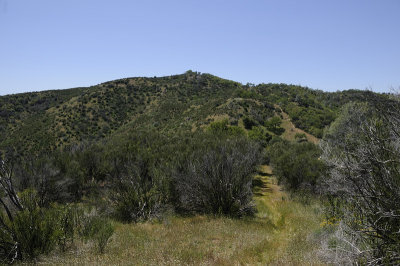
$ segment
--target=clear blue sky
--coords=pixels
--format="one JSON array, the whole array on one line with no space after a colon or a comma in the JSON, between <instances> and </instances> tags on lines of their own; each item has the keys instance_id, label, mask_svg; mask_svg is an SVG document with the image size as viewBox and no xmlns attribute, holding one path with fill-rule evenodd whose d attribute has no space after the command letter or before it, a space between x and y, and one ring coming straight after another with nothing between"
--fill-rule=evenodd
<instances>
[{"instance_id":1,"label":"clear blue sky","mask_svg":"<svg viewBox=\"0 0 400 266\"><path fill-rule=\"evenodd\" d=\"M127 1L121 0L0 0L0 95L37 90L59 89L92 85L119 78L141 76L159 76L183 73L189 69L213 74L225 78L245 83L281 82L302 85L329 91L369 88L383 92L400 86L400 0L277 0L273 1L231 0L158 0Z\"/></svg>"}]
</instances>

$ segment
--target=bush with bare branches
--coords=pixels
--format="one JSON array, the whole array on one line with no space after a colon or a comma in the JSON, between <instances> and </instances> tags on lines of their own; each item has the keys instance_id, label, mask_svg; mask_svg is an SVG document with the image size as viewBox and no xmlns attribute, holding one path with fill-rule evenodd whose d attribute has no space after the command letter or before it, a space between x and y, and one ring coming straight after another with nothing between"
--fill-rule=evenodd
<instances>
[{"instance_id":1,"label":"bush with bare branches","mask_svg":"<svg viewBox=\"0 0 400 266\"><path fill-rule=\"evenodd\" d=\"M234 139L220 140L212 147L207 147L193 152L191 156L187 159L185 166L180 168L176 175L175 186L178 196L177 208L187 213L203 213L238 217L251 214L255 211L252 200L252 175L256 170L261 158L261 150L259 145L243 138Z\"/></svg>"},{"instance_id":2,"label":"bush with bare branches","mask_svg":"<svg viewBox=\"0 0 400 266\"><path fill-rule=\"evenodd\" d=\"M333 206L335 210L332 215L339 216L342 226L339 228L345 228L344 234L337 238L338 243L344 243L351 248L347 249L345 253L349 258L369 264L400 264L400 258L400 120L400 104L398 100L378 98L376 100L368 103L349 104L344 109L341 116L337 119L326 133L321 145L323 152L322 159L329 165L330 171L329 178L325 179L323 186L329 197L339 199ZM330 248L333 255L343 245L339 244Z\"/></svg>"}]
</instances>

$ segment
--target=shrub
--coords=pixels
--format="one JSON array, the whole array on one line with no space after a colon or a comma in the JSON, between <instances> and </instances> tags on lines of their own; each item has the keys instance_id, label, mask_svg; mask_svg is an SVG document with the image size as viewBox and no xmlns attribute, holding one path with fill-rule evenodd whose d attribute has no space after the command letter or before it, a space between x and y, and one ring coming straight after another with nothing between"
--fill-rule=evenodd
<instances>
[{"instance_id":1,"label":"shrub","mask_svg":"<svg viewBox=\"0 0 400 266\"><path fill-rule=\"evenodd\" d=\"M103 217L97 216L89 216L84 219L82 228L80 234L86 241L90 240L95 241L99 252L104 253L106 246L109 242L110 239L114 232L114 227L108 219Z\"/></svg>"},{"instance_id":2,"label":"shrub","mask_svg":"<svg viewBox=\"0 0 400 266\"><path fill-rule=\"evenodd\" d=\"M306 134L302 133L296 133L294 137L297 142L306 142L307 140Z\"/></svg>"},{"instance_id":3,"label":"shrub","mask_svg":"<svg viewBox=\"0 0 400 266\"><path fill-rule=\"evenodd\" d=\"M136 160L132 159L125 164L125 168L120 175L120 179L118 180L116 185L113 199L116 206L115 213L118 219L127 222L135 222L142 221L154 218L158 218L161 213L163 206L168 201L167 181L162 178L161 171L155 167L149 159L136 158Z\"/></svg>"},{"instance_id":4,"label":"shrub","mask_svg":"<svg viewBox=\"0 0 400 266\"><path fill-rule=\"evenodd\" d=\"M177 209L186 213L203 213L236 217L253 214L254 210L252 199L252 175L255 171L261 159L261 153L260 146L243 138L238 139L218 140L216 144L212 147L193 151L193 152L184 165L178 169L175 178L175 189L178 195Z\"/></svg>"},{"instance_id":5,"label":"shrub","mask_svg":"<svg viewBox=\"0 0 400 266\"><path fill-rule=\"evenodd\" d=\"M2 209L0 213L0 257L4 263L12 263L16 260L29 259L33 259L41 254L45 254L53 250L58 244L63 252L66 248L68 243L72 243L75 235L83 220L83 211L75 205L68 205L60 206L53 203L46 207L41 207L42 198L35 189L29 188L17 194L15 187L12 168L4 161L0 161L0 191L3 197L0 200ZM106 229L99 241L103 244L100 245L101 250L104 250L104 239L110 230Z\"/></svg>"},{"instance_id":6,"label":"shrub","mask_svg":"<svg viewBox=\"0 0 400 266\"><path fill-rule=\"evenodd\" d=\"M47 253L53 249L59 236L57 213L50 209L39 208L38 201L37 192L33 190L29 189L21 193L20 196L21 202L25 209L16 213L12 221L12 228L15 239L18 243L21 253L28 258L35 258L40 254Z\"/></svg>"},{"instance_id":7,"label":"shrub","mask_svg":"<svg viewBox=\"0 0 400 266\"><path fill-rule=\"evenodd\" d=\"M275 116L266 121L265 124L266 128L270 131L277 135L282 135L285 130L282 128L280 126L282 122L281 118L277 116Z\"/></svg>"},{"instance_id":8,"label":"shrub","mask_svg":"<svg viewBox=\"0 0 400 266\"><path fill-rule=\"evenodd\" d=\"M32 259L41 254L46 254L52 250L59 243L63 250L66 245L67 239L72 239L74 232L75 224L67 223L62 221L62 216L58 208L46 208L40 207L39 203L40 199L37 192L32 189L28 189L18 194L19 201L23 208L13 212L8 217L2 216L2 233L0 237L2 243L1 248L1 256L4 261L12 262L16 259Z\"/></svg>"},{"instance_id":9,"label":"shrub","mask_svg":"<svg viewBox=\"0 0 400 266\"><path fill-rule=\"evenodd\" d=\"M324 181L324 193L335 199L329 211L333 213L340 219L342 227L346 229L338 240L342 246L334 249L334 253L346 258L353 263L356 261L373 265L381 264L388 265L400 265L400 237L399 233L400 223L400 171L399 167L400 157L400 104L398 100L384 100L377 98L369 103L348 104L337 119L325 133L324 140L321 144L323 151L322 159L328 164L330 170L328 176ZM351 249L347 248L350 244Z\"/></svg>"},{"instance_id":10,"label":"shrub","mask_svg":"<svg viewBox=\"0 0 400 266\"><path fill-rule=\"evenodd\" d=\"M13 177L13 167L9 165L6 161L0 160L0 191L2 195L0 201L2 208L0 212L0 255L4 262L11 263L18 259L29 258L33 258L40 254L49 252L55 245L58 236L57 215L51 209L41 208L39 205L39 198L37 192L32 189L28 189L18 194L14 186L15 181Z\"/></svg>"},{"instance_id":11,"label":"shrub","mask_svg":"<svg viewBox=\"0 0 400 266\"><path fill-rule=\"evenodd\" d=\"M213 134L222 135L241 136L245 135L245 131L241 128L237 126L228 126L228 119L225 119L225 120L214 122L211 123L208 129L209 132Z\"/></svg>"},{"instance_id":12,"label":"shrub","mask_svg":"<svg viewBox=\"0 0 400 266\"><path fill-rule=\"evenodd\" d=\"M318 159L321 153L321 152L317 146L311 143L306 142L300 143L292 143L285 141L278 141L269 148L269 152L270 162L274 169L274 173L277 177L279 183L284 185L288 190L295 191L302 189L305 189L312 192L316 190L316 186L318 181L324 172L325 168L324 163Z\"/></svg>"},{"instance_id":13,"label":"shrub","mask_svg":"<svg viewBox=\"0 0 400 266\"><path fill-rule=\"evenodd\" d=\"M67 205L56 206L54 204L53 206L57 212L58 222L58 228L59 232L57 241L61 251L65 251L69 244L73 243L76 231L80 227L84 214L83 209L77 206L72 204Z\"/></svg>"},{"instance_id":14,"label":"shrub","mask_svg":"<svg viewBox=\"0 0 400 266\"><path fill-rule=\"evenodd\" d=\"M73 183L71 179L65 176L63 176L58 166L47 156L26 156L26 157L19 159L16 166L14 166L14 173L18 178L17 182L19 190L22 190L30 188L34 189L37 193L39 207L49 207L51 202L64 202L72 197L68 194L68 190Z\"/></svg>"},{"instance_id":15,"label":"shrub","mask_svg":"<svg viewBox=\"0 0 400 266\"><path fill-rule=\"evenodd\" d=\"M246 117L244 119L243 117L243 122L245 129L249 130L253 128L252 127L257 125L257 124L252 118Z\"/></svg>"},{"instance_id":16,"label":"shrub","mask_svg":"<svg viewBox=\"0 0 400 266\"><path fill-rule=\"evenodd\" d=\"M0 235L1 241L15 241L15 245L14 252L16 252L12 259L32 259L41 254L45 254L52 251L58 244L63 252L66 250L68 243L72 243L77 229L81 221L82 215L81 209L77 208L75 205L57 206L54 205L48 208L44 208L39 205L40 198L34 189L28 189L19 194L20 201L23 208L13 214L12 219L8 218L6 220L10 227L2 232L8 231L10 235ZM2 257L10 262L10 258L2 254ZM5 219L4 215L2 218Z\"/></svg>"},{"instance_id":17,"label":"shrub","mask_svg":"<svg viewBox=\"0 0 400 266\"><path fill-rule=\"evenodd\" d=\"M267 132L266 132L264 128L260 126L256 126L258 127L253 127L248 133L249 138L260 143L262 146L266 147L268 143L272 138L272 136Z\"/></svg>"},{"instance_id":18,"label":"shrub","mask_svg":"<svg viewBox=\"0 0 400 266\"><path fill-rule=\"evenodd\" d=\"M114 228L110 221L105 220L100 224L102 225L96 235L95 240L96 238L98 248L100 253L104 253L106 245L108 244L110 238L113 234L115 229Z\"/></svg>"}]
</instances>

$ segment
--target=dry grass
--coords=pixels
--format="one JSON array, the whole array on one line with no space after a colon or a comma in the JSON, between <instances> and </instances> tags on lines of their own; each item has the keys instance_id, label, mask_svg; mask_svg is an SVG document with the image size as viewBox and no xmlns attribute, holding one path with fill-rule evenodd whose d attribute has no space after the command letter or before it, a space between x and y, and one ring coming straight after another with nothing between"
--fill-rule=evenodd
<instances>
[{"instance_id":1,"label":"dry grass","mask_svg":"<svg viewBox=\"0 0 400 266\"><path fill-rule=\"evenodd\" d=\"M315 255L316 245L312 240L312 233L319 228L318 209L316 205L305 205L289 200L287 195L276 185L269 168L265 165L255 180L255 196L258 212L255 218L235 219L200 216L182 218L173 216L165 218L163 222L153 223L126 224L116 223L116 231L107 249L105 254L98 254L90 244L79 243L67 253L61 254L54 253L50 256L43 257L38 264L53 264L118 265L239 265L245 264L272 265L321 265Z\"/></svg>"},{"instance_id":2,"label":"dry grass","mask_svg":"<svg viewBox=\"0 0 400 266\"><path fill-rule=\"evenodd\" d=\"M282 122L281 127L285 129L285 131L282 135L282 139L283 138L290 141L295 141L295 136L297 133L301 134L305 134L306 137L309 142L316 144L318 144L319 140L319 139L312 135L298 128L292 123L288 114L284 112L283 111L278 105L275 105L275 107L280 109L281 110L282 118Z\"/></svg>"}]
</instances>

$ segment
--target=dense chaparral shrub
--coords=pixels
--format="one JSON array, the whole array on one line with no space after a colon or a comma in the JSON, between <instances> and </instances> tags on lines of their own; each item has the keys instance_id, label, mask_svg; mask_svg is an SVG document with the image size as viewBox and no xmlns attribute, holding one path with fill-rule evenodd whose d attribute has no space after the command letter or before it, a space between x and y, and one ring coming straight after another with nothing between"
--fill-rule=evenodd
<instances>
[{"instance_id":1,"label":"dense chaparral shrub","mask_svg":"<svg viewBox=\"0 0 400 266\"><path fill-rule=\"evenodd\" d=\"M178 197L177 208L186 213L204 213L237 217L253 214L254 210L252 199L252 179L261 158L261 150L259 145L244 138L236 138L234 139L220 140L215 146L194 151L186 161L184 166L177 170L174 184Z\"/></svg>"}]
</instances>

